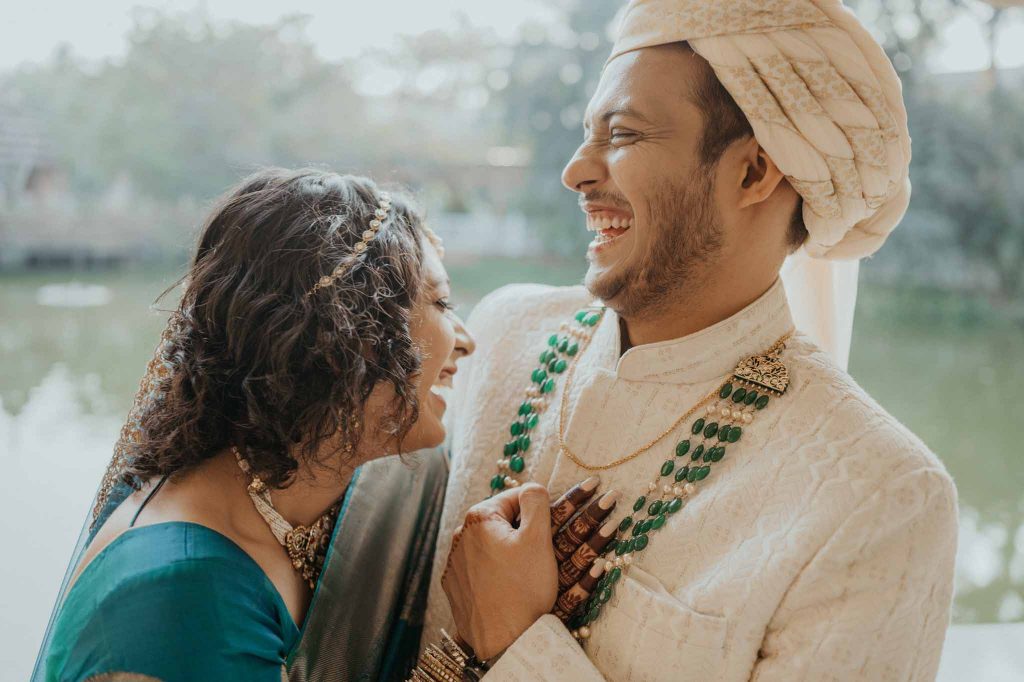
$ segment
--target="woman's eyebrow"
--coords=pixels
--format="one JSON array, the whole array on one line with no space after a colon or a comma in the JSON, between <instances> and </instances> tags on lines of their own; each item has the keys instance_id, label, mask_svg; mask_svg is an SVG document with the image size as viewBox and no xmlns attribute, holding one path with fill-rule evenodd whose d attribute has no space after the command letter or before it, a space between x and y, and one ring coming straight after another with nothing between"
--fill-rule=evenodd
<instances>
[{"instance_id":1,"label":"woman's eyebrow","mask_svg":"<svg viewBox=\"0 0 1024 682\"><path fill-rule=\"evenodd\" d=\"M443 280L433 276L427 276L427 284L431 287L435 289L439 289L447 285L450 289L451 282L450 277L445 277Z\"/></svg>"}]
</instances>

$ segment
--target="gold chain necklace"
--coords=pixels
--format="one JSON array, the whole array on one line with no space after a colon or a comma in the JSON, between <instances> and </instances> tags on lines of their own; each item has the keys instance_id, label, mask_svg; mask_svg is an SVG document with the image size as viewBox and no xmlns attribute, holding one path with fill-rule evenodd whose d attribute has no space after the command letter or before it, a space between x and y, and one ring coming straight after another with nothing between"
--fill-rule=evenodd
<instances>
[{"instance_id":1,"label":"gold chain necklace","mask_svg":"<svg viewBox=\"0 0 1024 682\"><path fill-rule=\"evenodd\" d=\"M711 392L689 410L683 414L658 436L635 451L610 463L601 465L589 464L571 450L566 440L565 433L566 414L568 409L568 399L576 367L581 363L583 351L588 347L584 345L580 351L580 357L568 367L560 403L558 434L559 448L562 453L576 465L588 471L605 471L622 465L640 456L661 442L677 429L681 424L718 397L718 388ZM771 348L775 348L784 343L793 333L786 334L773 344Z\"/></svg>"}]
</instances>

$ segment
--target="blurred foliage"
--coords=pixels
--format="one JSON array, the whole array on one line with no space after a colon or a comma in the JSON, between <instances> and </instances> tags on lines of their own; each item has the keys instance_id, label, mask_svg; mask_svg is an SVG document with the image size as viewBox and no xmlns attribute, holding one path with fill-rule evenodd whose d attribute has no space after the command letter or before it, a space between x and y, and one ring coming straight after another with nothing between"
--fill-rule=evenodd
<instances>
[{"instance_id":1,"label":"blurred foliage","mask_svg":"<svg viewBox=\"0 0 1024 682\"><path fill-rule=\"evenodd\" d=\"M1001 77L994 65L976 78L960 81L960 87L948 88L941 77L929 74L924 65L940 36L941 28L959 12L970 12L986 29L990 53L994 54L999 28L1009 15L1005 8L992 8L970 0L853 0L848 3L868 25L874 27L901 76L913 142L911 177L914 186L908 223L914 223L914 214L939 217L952 234L947 247L958 251L968 263L984 264L994 277L988 288L1000 303L1013 306L1012 314L1021 316L1024 293L1024 77L1011 79ZM916 247L915 259L930 257ZM931 250L936 262L942 256Z\"/></svg>"},{"instance_id":2,"label":"blurred foliage","mask_svg":"<svg viewBox=\"0 0 1024 682\"><path fill-rule=\"evenodd\" d=\"M597 85L602 67L611 49L612 22L616 12L624 4L619 0L563 0L558 4L563 14L560 33L554 33L542 27L527 27L521 40L514 48L514 70L509 86L501 94L500 100L504 109L507 134L516 142L529 148L532 154L530 174L522 193L521 206L533 225L544 234L547 242L560 253L580 253L591 235L579 228L582 223L576 200L559 182L561 171L582 140L582 121L587 104Z\"/></svg>"},{"instance_id":3,"label":"blurred foliage","mask_svg":"<svg viewBox=\"0 0 1024 682\"><path fill-rule=\"evenodd\" d=\"M466 148L478 150L485 127L478 111L460 113L452 110L452 94L464 91L477 74L459 74L445 89L431 88L426 92L415 82L428 67L452 77L452 64L478 61L483 46L461 37L434 32L404 39L397 50L382 57L383 65L400 69L405 77L387 98L367 96L354 88L361 64L331 64L318 55L304 33L309 16L290 16L270 25L216 24L201 10L181 14L137 8L124 57L94 65L80 61L63 47L48 64L23 68L0 78L2 98L43 116L77 191L87 196L103 194L117 181L129 180L132 189L156 199L211 198L252 168L264 165L327 165L342 170L368 172L382 168L466 160Z\"/></svg>"},{"instance_id":4,"label":"blurred foliage","mask_svg":"<svg viewBox=\"0 0 1024 682\"><path fill-rule=\"evenodd\" d=\"M1024 293L1024 94L998 86L976 98L964 98L936 92L914 101L911 115L918 125L915 129L915 157L912 167L915 195L911 206L926 206L946 217L952 229L955 247L975 260L987 264L995 275L994 294L1005 303L1018 302Z\"/></svg>"},{"instance_id":5,"label":"blurred foliage","mask_svg":"<svg viewBox=\"0 0 1024 682\"><path fill-rule=\"evenodd\" d=\"M302 18L287 19L270 26L233 25L220 29L200 15L169 15L149 10L137 10L125 58L90 70L63 51L51 64L15 73L7 85L19 92L25 104L47 114L61 153L72 166L74 186L79 190L101 192L120 176L128 176L136 189L156 198L173 199L187 195L208 197L237 179L240 170L274 159L285 165L335 160L332 150L344 150L357 164L368 143L368 120L345 72L322 62L301 38Z\"/></svg>"}]
</instances>

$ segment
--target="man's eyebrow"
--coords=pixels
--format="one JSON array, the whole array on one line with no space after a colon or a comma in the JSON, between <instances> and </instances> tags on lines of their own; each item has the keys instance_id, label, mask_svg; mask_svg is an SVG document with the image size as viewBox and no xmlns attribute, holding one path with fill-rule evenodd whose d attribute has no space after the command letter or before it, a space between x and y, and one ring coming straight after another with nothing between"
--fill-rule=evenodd
<instances>
[{"instance_id":1,"label":"man's eyebrow","mask_svg":"<svg viewBox=\"0 0 1024 682\"><path fill-rule=\"evenodd\" d=\"M641 120L647 123L651 123L649 119L632 107L626 106L622 106L609 109L602 113L599 118L601 122L607 124L610 120L616 116L624 116ZM583 122L586 128L589 124L589 117Z\"/></svg>"}]
</instances>

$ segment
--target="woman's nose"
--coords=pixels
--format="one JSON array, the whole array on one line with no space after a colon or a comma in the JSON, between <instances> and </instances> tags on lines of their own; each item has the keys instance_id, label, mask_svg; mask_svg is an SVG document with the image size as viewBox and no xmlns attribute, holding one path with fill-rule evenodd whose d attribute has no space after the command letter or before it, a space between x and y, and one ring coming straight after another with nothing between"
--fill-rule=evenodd
<instances>
[{"instance_id":1,"label":"woman's nose","mask_svg":"<svg viewBox=\"0 0 1024 682\"><path fill-rule=\"evenodd\" d=\"M476 348L476 340L466 327L465 323L462 322L462 317L453 312L449 312L449 316L452 322L452 327L455 331L455 348L452 349L452 353L457 360L468 355L472 355Z\"/></svg>"},{"instance_id":2,"label":"woman's nose","mask_svg":"<svg viewBox=\"0 0 1024 682\"><path fill-rule=\"evenodd\" d=\"M465 326L462 320L458 316L453 314L456 341L454 350L457 355L466 356L471 355L476 349L476 343L474 338Z\"/></svg>"}]
</instances>

